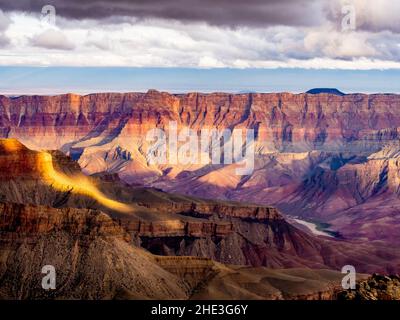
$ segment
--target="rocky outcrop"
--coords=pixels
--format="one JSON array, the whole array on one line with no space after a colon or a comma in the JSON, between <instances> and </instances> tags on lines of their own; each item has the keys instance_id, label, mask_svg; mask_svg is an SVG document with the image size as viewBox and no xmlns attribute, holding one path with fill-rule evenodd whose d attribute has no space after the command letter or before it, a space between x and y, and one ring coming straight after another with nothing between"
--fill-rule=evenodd
<instances>
[{"instance_id":1,"label":"rocky outcrop","mask_svg":"<svg viewBox=\"0 0 400 320\"><path fill-rule=\"evenodd\" d=\"M385 275L373 274L372 276L365 280L359 282L354 290L351 289L343 291L338 292L337 297L340 300L400 300L400 276L396 275L392 275L386 276Z\"/></svg>"},{"instance_id":2,"label":"rocky outcrop","mask_svg":"<svg viewBox=\"0 0 400 320\"><path fill-rule=\"evenodd\" d=\"M274 220L277 221L283 218L281 214L274 208L270 207L258 206L247 205L247 206L238 204L236 205L227 205L207 203L203 203L199 204L192 204L189 212L196 213L203 215L210 216L217 213L221 216L231 217L259 221L270 221ZM188 212L187 210L182 212Z\"/></svg>"},{"instance_id":3,"label":"rocky outcrop","mask_svg":"<svg viewBox=\"0 0 400 320\"><path fill-rule=\"evenodd\" d=\"M180 220L150 221L142 220L132 221L122 220L121 223L126 229L135 236L142 237L153 237L157 238L170 237L191 237L200 238L213 237L222 238L233 232L233 227L231 223L227 222L221 222L217 223L205 220L194 220L184 221Z\"/></svg>"},{"instance_id":4,"label":"rocky outcrop","mask_svg":"<svg viewBox=\"0 0 400 320\"><path fill-rule=\"evenodd\" d=\"M58 209L43 206L39 207L35 206L11 203L0 203L0 228L2 232L2 241L8 239L12 240L17 235L23 235L27 237L37 237L45 234L62 230L68 232L72 235L78 235L84 238L90 239L96 237L111 237L120 239L128 242L131 240L129 234L119 226L107 215L98 211L87 209L76 209L72 208Z\"/></svg>"},{"instance_id":5,"label":"rocky outcrop","mask_svg":"<svg viewBox=\"0 0 400 320\"><path fill-rule=\"evenodd\" d=\"M129 244L129 237L127 233L103 213L90 210L74 209L59 209L29 206L9 203L0 203L0 299L113 299L121 296L132 299L156 298L154 299L186 298L190 291L187 284L157 265L156 261L146 252ZM54 266L56 273L56 289L46 291L42 286L42 268L47 265Z\"/></svg>"},{"instance_id":6,"label":"rocky outcrop","mask_svg":"<svg viewBox=\"0 0 400 320\"><path fill-rule=\"evenodd\" d=\"M276 220L283 219L282 215L276 209L272 207L252 205L251 204L245 205L238 203L213 203L213 200L205 201L198 200L195 202L180 202L156 204L138 203L146 207L160 208L162 211L179 213L194 216L210 217L216 213L222 217L229 217L246 219L258 221L269 220Z\"/></svg>"},{"instance_id":7,"label":"rocky outcrop","mask_svg":"<svg viewBox=\"0 0 400 320\"><path fill-rule=\"evenodd\" d=\"M240 267L226 266L206 258L182 256L154 256L130 244L130 238L127 232L105 214L98 211L81 209L62 209L0 202L0 299L172 299L331 299L331 288L340 281L342 274L336 271L301 269L273 270L265 268ZM55 270L55 289L46 289L42 287L42 280L45 275L42 271L43 266L53 266Z\"/></svg>"},{"instance_id":8,"label":"rocky outcrop","mask_svg":"<svg viewBox=\"0 0 400 320\"><path fill-rule=\"evenodd\" d=\"M14 178L25 179L32 179L40 177L43 171L43 167L45 166L45 159L41 159L41 153L32 151L27 148L16 139L0 139L0 177L5 180Z\"/></svg>"}]
</instances>

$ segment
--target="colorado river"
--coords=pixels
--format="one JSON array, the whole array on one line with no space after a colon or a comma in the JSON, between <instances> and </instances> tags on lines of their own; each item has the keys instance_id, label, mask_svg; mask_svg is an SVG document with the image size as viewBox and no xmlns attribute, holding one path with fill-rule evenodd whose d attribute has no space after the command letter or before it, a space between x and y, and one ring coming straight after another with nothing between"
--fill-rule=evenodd
<instances>
[{"instance_id":1,"label":"colorado river","mask_svg":"<svg viewBox=\"0 0 400 320\"><path fill-rule=\"evenodd\" d=\"M334 237L333 235L328 232L322 230L318 230L316 224L306 221L294 218L293 220L298 223L307 227L312 233L316 235L320 235L330 237Z\"/></svg>"}]
</instances>

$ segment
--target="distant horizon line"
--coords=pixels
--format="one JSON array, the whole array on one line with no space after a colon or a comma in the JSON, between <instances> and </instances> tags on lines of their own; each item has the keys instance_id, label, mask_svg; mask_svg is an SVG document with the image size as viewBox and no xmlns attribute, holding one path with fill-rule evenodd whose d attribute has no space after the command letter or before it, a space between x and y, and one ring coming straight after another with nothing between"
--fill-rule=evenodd
<instances>
[{"instance_id":1,"label":"distant horizon line","mask_svg":"<svg viewBox=\"0 0 400 320\"><path fill-rule=\"evenodd\" d=\"M20 67L0 67L0 93L8 96L31 95L55 95L73 92L82 95L97 93L105 93L146 92L150 89L176 94L183 94L192 92L211 93L220 92L236 94L241 93L276 93L281 92L304 93L313 88L339 88L348 94L355 94L359 93L370 94L387 93L400 94L400 70L351 71L335 70L279 69L202 69L168 68L75 68L39 67L30 68Z\"/></svg>"},{"instance_id":2,"label":"distant horizon line","mask_svg":"<svg viewBox=\"0 0 400 320\"><path fill-rule=\"evenodd\" d=\"M266 92L256 91L238 91L240 92L232 91L202 91L198 90L177 92L172 92L167 90L151 88L137 91L105 91L81 92L67 91L51 93L6 93L0 92L0 96L9 98L30 97L38 96L51 97L73 95L84 97L86 96L104 94L147 94L150 92L165 93L176 96L180 95L199 94L203 95L224 94L233 95L256 94L261 94L265 95L270 94L285 94L300 95L304 94L311 95L324 95L322 94L339 96L360 95L400 95L400 92L343 92L336 88L312 88L307 91L291 92L293 91L270 91ZM331 89L337 90L342 93L340 94L329 92L323 92L313 93L307 92L316 89Z\"/></svg>"}]
</instances>

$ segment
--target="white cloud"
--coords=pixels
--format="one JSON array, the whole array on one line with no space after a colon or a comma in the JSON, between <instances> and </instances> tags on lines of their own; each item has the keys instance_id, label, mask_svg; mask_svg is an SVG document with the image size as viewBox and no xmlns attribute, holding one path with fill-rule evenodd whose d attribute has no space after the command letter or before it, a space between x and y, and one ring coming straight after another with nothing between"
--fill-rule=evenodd
<instances>
[{"instance_id":1,"label":"white cloud","mask_svg":"<svg viewBox=\"0 0 400 320\"><path fill-rule=\"evenodd\" d=\"M223 67L225 65L213 57L207 56L203 56L205 57L201 57L199 60L198 66L200 67L209 68Z\"/></svg>"},{"instance_id":2,"label":"white cloud","mask_svg":"<svg viewBox=\"0 0 400 320\"><path fill-rule=\"evenodd\" d=\"M53 29L48 29L33 36L30 40L31 46L39 47L47 49L66 50L71 50L75 48L75 45L60 31Z\"/></svg>"},{"instance_id":3,"label":"white cloud","mask_svg":"<svg viewBox=\"0 0 400 320\"><path fill-rule=\"evenodd\" d=\"M400 68L400 34L393 31L380 31L356 30L352 32L340 32L332 22L326 21L324 25L319 27L303 27L273 26L264 28L248 27L231 28L220 26L211 26L204 23L184 23L159 19L144 20L130 19L122 19L120 23L90 20L67 20L61 17L57 18L58 26L51 29L41 24L38 18L27 14L13 13L7 31L7 36L12 39L12 48L2 48L3 57L0 62L3 65L54 65L77 66L151 66L206 67L235 67L239 68L260 67L271 68L280 67L329 68L364 69L375 68Z\"/></svg>"},{"instance_id":4,"label":"white cloud","mask_svg":"<svg viewBox=\"0 0 400 320\"><path fill-rule=\"evenodd\" d=\"M353 5L355 10L357 29L362 30L366 30L376 32L385 31L400 32L400 21L399 17L400 7L400 1L386 0L336 0L330 2L330 14L332 19L340 19L341 7L345 5Z\"/></svg>"},{"instance_id":5,"label":"white cloud","mask_svg":"<svg viewBox=\"0 0 400 320\"><path fill-rule=\"evenodd\" d=\"M369 35L364 32L357 33L355 32L338 32L334 30L329 30L323 29L321 30L309 32L304 39L304 45L306 50L316 56L344 59L367 57L373 58L379 56L378 50L373 44L369 42Z\"/></svg>"}]
</instances>

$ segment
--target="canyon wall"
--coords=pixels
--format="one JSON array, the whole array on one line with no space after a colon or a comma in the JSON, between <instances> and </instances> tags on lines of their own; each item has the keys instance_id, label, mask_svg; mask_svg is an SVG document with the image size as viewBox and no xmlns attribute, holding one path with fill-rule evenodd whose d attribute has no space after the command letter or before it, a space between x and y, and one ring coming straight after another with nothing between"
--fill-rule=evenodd
<instances>
[{"instance_id":1,"label":"canyon wall","mask_svg":"<svg viewBox=\"0 0 400 320\"><path fill-rule=\"evenodd\" d=\"M195 129L208 128L253 128L256 132L259 152L280 151L308 151L318 149L330 151L345 147L376 148L376 144L398 137L400 96L389 94L351 94L342 96L333 94L300 94L282 93L260 94L256 93L244 94L232 94L220 93L206 94L194 93L175 95L151 90L146 93L110 93L94 94L83 96L71 94L55 96L25 96L13 98L0 96L0 132L3 137L16 137L25 144L29 143L47 149L67 149L78 142L82 145L100 145L111 141L117 137L130 139L127 146L132 146L135 140L140 140L150 128L167 126L169 121L177 121L179 128L185 126ZM46 137L45 141L38 137Z\"/></svg>"},{"instance_id":2,"label":"canyon wall","mask_svg":"<svg viewBox=\"0 0 400 320\"><path fill-rule=\"evenodd\" d=\"M400 242L400 221L397 213L400 208L398 185L399 179L400 150L398 130L400 122L400 96L391 94L353 94L345 95L325 94L257 93L241 94L211 93L172 94L151 90L146 93L105 93L82 96L71 94L50 97L44 96L0 97L0 135L17 138L31 149L58 149L77 160L85 174L101 177L112 175L133 186L142 185L177 194L183 194L210 199L233 200L242 203L252 203L279 208L286 215L327 223L334 232L349 240ZM179 129L187 127L197 130L206 128L229 129L251 128L256 135L254 171L246 176L237 176L234 165L173 164L151 165L147 158L150 142L146 140L146 133L153 128L168 129L169 121L175 121ZM187 234L228 235L235 227L233 223L213 222L209 225L185 221L175 222L173 235L184 238ZM132 226L133 233L154 235L154 229L163 232L163 228L158 221L144 222ZM251 216L261 221L266 211L251 212L237 208L228 214L244 221ZM174 210L184 216L199 214L189 208L191 201ZM71 205L71 200L62 195L56 201L58 205ZM201 208L200 212L231 210L231 208ZM179 252L178 242L170 245ZM164 211L170 207L163 202ZM148 245L160 247L146 240ZM145 201L139 205L146 208ZM148 208L157 206L151 203Z\"/></svg>"}]
</instances>

